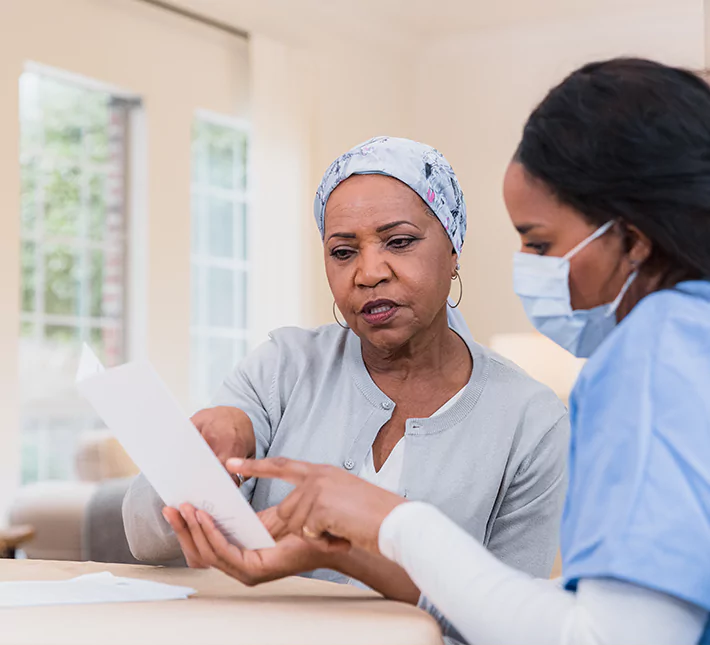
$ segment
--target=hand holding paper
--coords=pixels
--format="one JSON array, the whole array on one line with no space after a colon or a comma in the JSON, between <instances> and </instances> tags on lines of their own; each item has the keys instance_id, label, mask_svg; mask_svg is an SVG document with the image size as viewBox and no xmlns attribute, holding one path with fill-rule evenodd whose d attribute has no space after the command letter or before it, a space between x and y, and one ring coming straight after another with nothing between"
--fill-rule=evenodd
<instances>
[{"instance_id":1,"label":"hand holding paper","mask_svg":"<svg viewBox=\"0 0 710 645\"><path fill-rule=\"evenodd\" d=\"M218 527L233 544L248 549L260 549L274 546L274 541L199 432L182 411L179 405L150 364L146 362L136 362L105 370L91 350L85 346L77 378L77 386L147 478L168 507L188 503L212 516Z\"/></svg>"}]
</instances>

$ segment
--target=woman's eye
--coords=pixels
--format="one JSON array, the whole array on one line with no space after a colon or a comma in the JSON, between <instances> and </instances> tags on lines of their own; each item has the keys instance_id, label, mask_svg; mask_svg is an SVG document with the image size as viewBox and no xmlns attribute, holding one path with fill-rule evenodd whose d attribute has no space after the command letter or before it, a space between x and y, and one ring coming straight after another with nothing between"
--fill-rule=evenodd
<instances>
[{"instance_id":1,"label":"woman's eye","mask_svg":"<svg viewBox=\"0 0 710 645\"><path fill-rule=\"evenodd\" d=\"M525 244L525 247L533 250L539 255L545 255L545 254L549 248L549 244L544 242L538 243L534 243L530 242L530 243Z\"/></svg>"},{"instance_id":2,"label":"woman's eye","mask_svg":"<svg viewBox=\"0 0 710 645\"><path fill-rule=\"evenodd\" d=\"M402 249L406 248L416 241L416 238L408 237L402 237L398 238L394 238L388 242L388 246L395 249Z\"/></svg>"},{"instance_id":3,"label":"woman's eye","mask_svg":"<svg viewBox=\"0 0 710 645\"><path fill-rule=\"evenodd\" d=\"M354 251L350 249L344 248L336 248L331 251L330 255L337 260L347 260L353 255Z\"/></svg>"}]
</instances>

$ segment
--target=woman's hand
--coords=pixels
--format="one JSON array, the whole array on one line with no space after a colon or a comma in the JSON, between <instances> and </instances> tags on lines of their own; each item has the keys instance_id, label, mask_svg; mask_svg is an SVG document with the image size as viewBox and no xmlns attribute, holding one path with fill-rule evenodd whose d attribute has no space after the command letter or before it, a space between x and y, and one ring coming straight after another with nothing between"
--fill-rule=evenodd
<instances>
[{"instance_id":1,"label":"woman's hand","mask_svg":"<svg viewBox=\"0 0 710 645\"><path fill-rule=\"evenodd\" d=\"M258 515L277 542L276 547L257 551L243 550L230 544L215 525L211 517L188 504L183 504L179 510L165 507L164 515L176 534L188 565L192 568L216 568L249 586L321 568L332 568L336 561L338 548L337 544L326 551L295 535L285 534L285 523L279 518L275 507L262 511Z\"/></svg>"},{"instance_id":2,"label":"woman's hand","mask_svg":"<svg viewBox=\"0 0 710 645\"><path fill-rule=\"evenodd\" d=\"M230 473L246 477L277 478L293 484L297 487L277 508L278 515L285 524L289 533L316 544L326 552L343 540L374 553L379 553L378 541L379 529L384 519L396 506L405 503L404 499L333 466L318 465L281 458L254 461L234 459L227 462L227 468Z\"/></svg>"},{"instance_id":3,"label":"woman's hand","mask_svg":"<svg viewBox=\"0 0 710 645\"><path fill-rule=\"evenodd\" d=\"M256 441L252 422L246 413L235 407L221 406L202 410L193 416L191 420L215 454L224 465L229 458L245 458L254 457L256 450Z\"/></svg>"}]
</instances>

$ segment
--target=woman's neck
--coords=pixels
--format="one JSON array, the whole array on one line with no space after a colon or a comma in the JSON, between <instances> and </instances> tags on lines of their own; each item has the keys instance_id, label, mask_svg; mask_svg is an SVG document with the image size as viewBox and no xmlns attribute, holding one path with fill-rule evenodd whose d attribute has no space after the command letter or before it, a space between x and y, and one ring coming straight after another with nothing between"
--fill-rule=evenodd
<instances>
[{"instance_id":1,"label":"woman's neck","mask_svg":"<svg viewBox=\"0 0 710 645\"><path fill-rule=\"evenodd\" d=\"M393 348L381 348L362 340L362 356L368 370L373 377L379 375L398 380L404 380L424 374L429 379L438 374L451 374L452 368L460 367L459 363L470 360L470 355L461 338L449 328L445 307L436 318L431 326L415 335L403 345Z\"/></svg>"}]
</instances>

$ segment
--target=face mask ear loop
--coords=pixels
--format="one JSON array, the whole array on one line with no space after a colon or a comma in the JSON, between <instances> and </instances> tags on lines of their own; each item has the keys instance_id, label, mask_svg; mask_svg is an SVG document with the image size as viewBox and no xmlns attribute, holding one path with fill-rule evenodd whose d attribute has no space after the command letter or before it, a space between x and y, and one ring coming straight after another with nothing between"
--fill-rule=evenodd
<instances>
[{"instance_id":1,"label":"face mask ear loop","mask_svg":"<svg viewBox=\"0 0 710 645\"><path fill-rule=\"evenodd\" d=\"M610 220L599 228L596 231L586 238L561 258L563 260L569 260L591 243L606 233L614 224L614 220Z\"/></svg>"},{"instance_id":2,"label":"face mask ear loop","mask_svg":"<svg viewBox=\"0 0 710 645\"><path fill-rule=\"evenodd\" d=\"M626 281L620 292L616 298L609 306L605 315L607 317L611 316L616 312L628 290L638 275L638 271L634 270L630 275Z\"/></svg>"}]
</instances>

